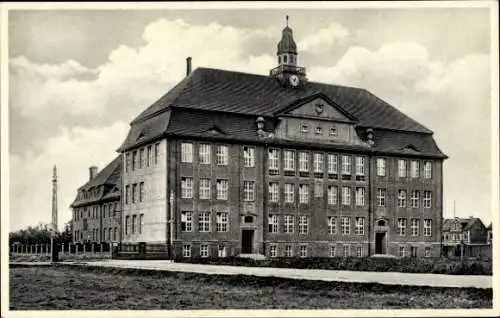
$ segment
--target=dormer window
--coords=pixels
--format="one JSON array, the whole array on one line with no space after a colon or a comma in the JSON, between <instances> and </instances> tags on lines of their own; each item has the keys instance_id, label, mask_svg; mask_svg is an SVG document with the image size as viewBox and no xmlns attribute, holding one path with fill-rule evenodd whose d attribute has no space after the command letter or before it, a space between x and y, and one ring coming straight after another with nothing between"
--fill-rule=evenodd
<instances>
[{"instance_id":1,"label":"dormer window","mask_svg":"<svg viewBox=\"0 0 500 318\"><path fill-rule=\"evenodd\" d=\"M336 137L337 135L337 129L332 127L331 129L330 127L329 135L333 137Z\"/></svg>"},{"instance_id":2,"label":"dormer window","mask_svg":"<svg viewBox=\"0 0 500 318\"><path fill-rule=\"evenodd\" d=\"M301 128L301 132L304 133L308 133L308 125L304 124L302 124Z\"/></svg>"},{"instance_id":3,"label":"dormer window","mask_svg":"<svg viewBox=\"0 0 500 318\"><path fill-rule=\"evenodd\" d=\"M322 133L322 128L320 127L316 127L315 133L317 134L315 135L321 135Z\"/></svg>"}]
</instances>

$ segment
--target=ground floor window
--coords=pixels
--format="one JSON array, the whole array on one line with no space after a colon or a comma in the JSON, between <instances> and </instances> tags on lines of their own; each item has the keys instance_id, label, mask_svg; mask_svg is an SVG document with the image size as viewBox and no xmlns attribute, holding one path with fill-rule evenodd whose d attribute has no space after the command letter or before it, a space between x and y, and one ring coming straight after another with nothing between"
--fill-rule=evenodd
<instances>
[{"instance_id":1,"label":"ground floor window","mask_svg":"<svg viewBox=\"0 0 500 318\"><path fill-rule=\"evenodd\" d=\"M307 257L307 246L305 245L301 245L300 248L300 257Z\"/></svg>"},{"instance_id":2,"label":"ground floor window","mask_svg":"<svg viewBox=\"0 0 500 318\"><path fill-rule=\"evenodd\" d=\"M277 246L273 245L272 246L271 244L269 253L270 257L277 257Z\"/></svg>"},{"instance_id":3,"label":"ground floor window","mask_svg":"<svg viewBox=\"0 0 500 318\"><path fill-rule=\"evenodd\" d=\"M336 255L336 247L334 246L330 246L330 251L329 253L330 257L335 257Z\"/></svg>"},{"instance_id":4,"label":"ground floor window","mask_svg":"<svg viewBox=\"0 0 500 318\"><path fill-rule=\"evenodd\" d=\"M191 257L191 246L188 244L184 244L183 247L183 257Z\"/></svg>"},{"instance_id":5,"label":"ground floor window","mask_svg":"<svg viewBox=\"0 0 500 318\"><path fill-rule=\"evenodd\" d=\"M226 247L222 245L219 245L218 248L218 257L226 257Z\"/></svg>"},{"instance_id":6,"label":"ground floor window","mask_svg":"<svg viewBox=\"0 0 500 318\"><path fill-rule=\"evenodd\" d=\"M425 252L424 256L426 257L430 257L431 255L431 248L429 247L425 247Z\"/></svg>"},{"instance_id":7,"label":"ground floor window","mask_svg":"<svg viewBox=\"0 0 500 318\"><path fill-rule=\"evenodd\" d=\"M405 248L404 246L400 246L399 249L399 255L400 257L404 257L406 256L405 253Z\"/></svg>"},{"instance_id":8,"label":"ground floor window","mask_svg":"<svg viewBox=\"0 0 500 318\"><path fill-rule=\"evenodd\" d=\"M208 245L206 244L201 244L200 249L200 256L203 257L207 257L209 256L209 252Z\"/></svg>"},{"instance_id":9,"label":"ground floor window","mask_svg":"<svg viewBox=\"0 0 500 318\"><path fill-rule=\"evenodd\" d=\"M345 245L343 246L344 252L344 257L349 257L350 255L350 247L349 245Z\"/></svg>"},{"instance_id":10,"label":"ground floor window","mask_svg":"<svg viewBox=\"0 0 500 318\"><path fill-rule=\"evenodd\" d=\"M285 257L292 257L292 246L288 245L286 246L285 247Z\"/></svg>"},{"instance_id":11,"label":"ground floor window","mask_svg":"<svg viewBox=\"0 0 500 318\"><path fill-rule=\"evenodd\" d=\"M417 247L413 246L411 248L411 253L412 257L417 257Z\"/></svg>"},{"instance_id":12,"label":"ground floor window","mask_svg":"<svg viewBox=\"0 0 500 318\"><path fill-rule=\"evenodd\" d=\"M361 246L357 246L356 251L356 256L358 257L362 257L363 255L363 247Z\"/></svg>"}]
</instances>

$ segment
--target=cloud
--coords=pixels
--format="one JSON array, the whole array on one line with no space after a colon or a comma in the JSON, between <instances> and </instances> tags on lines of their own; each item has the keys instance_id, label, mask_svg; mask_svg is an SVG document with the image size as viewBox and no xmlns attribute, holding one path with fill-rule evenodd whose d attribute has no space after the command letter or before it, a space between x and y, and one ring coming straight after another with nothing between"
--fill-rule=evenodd
<instances>
[{"instance_id":1,"label":"cloud","mask_svg":"<svg viewBox=\"0 0 500 318\"><path fill-rule=\"evenodd\" d=\"M76 195L76 189L88 180L88 167L95 164L101 169L111 161L117 154L113 145L119 145L128 132L128 123L121 122L112 125L94 129L80 128L62 128L58 135L49 139L46 143L43 152L38 154L29 151L23 155L10 155L10 230L22 228L30 224L41 222L48 223L51 219L51 211L52 189L51 181L53 164L57 164L59 179L58 196L59 228L72 217L69 207Z\"/></svg>"},{"instance_id":2,"label":"cloud","mask_svg":"<svg viewBox=\"0 0 500 318\"><path fill-rule=\"evenodd\" d=\"M321 54L329 51L335 47L339 45L344 45L349 38L350 33L349 30L342 26L341 24L333 22L327 28L323 28L312 34L307 35L299 41L298 46L300 50L312 53L317 53Z\"/></svg>"}]
</instances>

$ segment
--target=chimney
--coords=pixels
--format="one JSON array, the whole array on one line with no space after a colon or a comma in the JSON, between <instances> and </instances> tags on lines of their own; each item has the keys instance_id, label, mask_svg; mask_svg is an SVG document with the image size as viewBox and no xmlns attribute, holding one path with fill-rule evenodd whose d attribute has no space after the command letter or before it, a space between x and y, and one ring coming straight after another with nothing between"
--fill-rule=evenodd
<instances>
[{"instance_id":1,"label":"chimney","mask_svg":"<svg viewBox=\"0 0 500 318\"><path fill-rule=\"evenodd\" d=\"M191 72L192 68L191 63L192 59L191 57L187 57L186 60L186 76L189 76Z\"/></svg>"},{"instance_id":2,"label":"chimney","mask_svg":"<svg viewBox=\"0 0 500 318\"><path fill-rule=\"evenodd\" d=\"M89 167L89 180L91 180L96 176L98 171L98 167L94 166L90 166L92 167Z\"/></svg>"}]
</instances>

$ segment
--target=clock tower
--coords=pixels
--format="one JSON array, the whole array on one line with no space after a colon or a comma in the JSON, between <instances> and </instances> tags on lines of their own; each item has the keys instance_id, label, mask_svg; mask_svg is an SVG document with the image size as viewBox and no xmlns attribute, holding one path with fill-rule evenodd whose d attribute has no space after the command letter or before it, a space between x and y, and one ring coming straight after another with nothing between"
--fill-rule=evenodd
<instances>
[{"instance_id":1,"label":"clock tower","mask_svg":"<svg viewBox=\"0 0 500 318\"><path fill-rule=\"evenodd\" d=\"M282 37L277 46L278 67L270 70L270 75L274 77L285 87L299 88L305 84L307 80L305 69L304 67L297 66L297 56L298 56L296 43L293 38L293 31L288 25L288 16L286 16L286 26L282 32Z\"/></svg>"}]
</instances>

